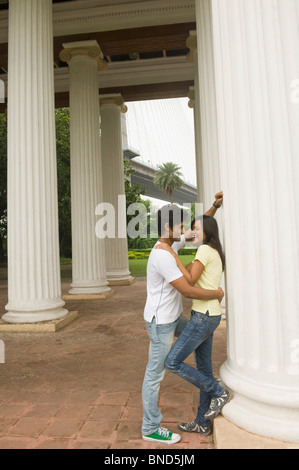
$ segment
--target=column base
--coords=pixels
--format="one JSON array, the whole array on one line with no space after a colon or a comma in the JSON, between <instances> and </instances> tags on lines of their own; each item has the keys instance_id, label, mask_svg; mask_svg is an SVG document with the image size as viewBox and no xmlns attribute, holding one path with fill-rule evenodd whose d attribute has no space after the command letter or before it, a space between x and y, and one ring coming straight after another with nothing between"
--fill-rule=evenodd
<instances>
[{"instance_id":1,"label":"column base","mask_svg":"<svg viewBox=\"0 0 299 470\"><path fill-rule=\"evenodd\" d=\"M16 311L8 308L8 312L2 316L2 320L7 323L17 324L28 323L36 323L48 321L61 319L67 316L69 312L63 308L59 308L44 310L30 310Z\"/></svg>"},{"instance_id":2,"label":"column base","mask_svg":"<svg viewBox=\"0 0 299 470\"><path fill-rule=\"evenodd\" d=\"M258 449L299 449L299 444L284 441L266 437L248 432L234 424L219 414L215 419L213 423L213 431L214 445L216 450L241 449L247 449L251 450Z\"/></svg>"},{"instance_id":3,"label":"column base","mask_svg":"<svg viewBox=\"0 0 299 470\"><path fill-rule=\"evenodd\" d=\"M280 385L262 384L242 376L235 371L225 362L221 368L220 373L222 380L231 392L233 397L229 403L223 408L222 412L223 416L236 425L245 430L251 433L288 442L299 443L299 429L298 425L299 419L299 392L298 387L288 387L282 380Z\"/></svg>"},{"instance_id":4,"label":"column base","mask_svg":"<svg viewBox=\"0 0 299 470\"><path fill-rule=\"evenodd\" d=\"M135 282L135 278L131 276L129 276L119 277L107 276L108 284L108 286L129 286Z\"/></svg>"},{"instance_id":5,"label":"column base","mask_svg":"<svg viewBox=\"0 0 299 470\"><path fill-rule=\"evenodd\" d=\"M136 279L131 276L130 272L126 271L127 272L107 272L107 277L108 285L111 286L115 286L130 285L134 283Z\"/></svg>"},{"instance_id":6,"label":"column base","mask_svg":"<svg viewBox=\"0 0 299 470\"><path fill-rule=\"evenodd\" d=\"M40 333L45 332L49 333L50 332L54 332L58 331L66 326L75 320L78 316L78 311L72 311L68 312L66 316L60 319L53 320L36 323L7 323L0 319L0 332L9 332L16 333L25 332L32 333L36 332Z\"/></svg>"},{"instance_id":7,"label":"column base","mask_svg":"<svg viewBox=\"0 0 299 470\"><path fill-rule=\"evenodd\" d=\"M114 295L114 291L110 289L108 292L100 294L66 294L62 296L63 300L69 301L88 300L105 300L110 297Z\"/></svg>"},{"instance_id":8,"label":"column base","mask_svg":"<svg viewBox=\"0 0 299 470\"><path fill-rule=\"evenodd\" d=\"M85 282L73 282L71 285L71 289L69 290L69 294L72 295L100 295L110 293L111 289L112 288L108 287L107 282L102 282L100 285L98 281L97 283L89 282L83 283Z\"/></svg>"}]
</instances>

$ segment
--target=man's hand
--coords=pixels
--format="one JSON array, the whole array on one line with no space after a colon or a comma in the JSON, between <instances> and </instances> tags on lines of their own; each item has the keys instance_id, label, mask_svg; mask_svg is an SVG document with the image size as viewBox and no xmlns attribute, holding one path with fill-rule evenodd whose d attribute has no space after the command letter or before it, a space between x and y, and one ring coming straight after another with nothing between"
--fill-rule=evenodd
<instances>
[{"instance_id":1,"label":"man's hand","mask_svg":"<svg viewBox=\"0 0 299 470\"><path fill-rule=\"evenodd\" d=\"M219 302L220 304L225 294L224 293L223 289L220 287L218 288L219 294L219 299L218 297Z\"/></svg>"},{"instance_id":2,"label":"man's hand","mask_svg":"<svg viewBox=\"0 0 299 470\"><path fill-rule=\"evenodd\" d=\"M203 289L199 287L195 287L190 285L187 280L184 276L183 276L170 283L173 287L177 289L181 294L187 298L193 299L208 300L222 300L224 294L221 288L217 290L209 290Z\"/></svg>"},{"instance_id":3,"label":"man's hand","mask_svg":"<svg viewBox=\"0 0 299 470\"><path fill-rule=\"evenodd\" d=\"M184 233L186 242L193 241L195 237L194 231L190 228L186 230L185 231Z\"/></svg>"}]
</instances>

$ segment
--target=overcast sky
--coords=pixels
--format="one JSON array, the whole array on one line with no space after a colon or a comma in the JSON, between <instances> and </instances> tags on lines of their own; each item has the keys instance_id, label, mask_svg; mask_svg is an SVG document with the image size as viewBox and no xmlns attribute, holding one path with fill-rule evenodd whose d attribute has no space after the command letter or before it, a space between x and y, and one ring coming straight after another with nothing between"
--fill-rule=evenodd
<instances>
[{"instance_id":1,"label":"overcast sky","mask_svg":"<svg viewBox=\"0 0 299 470\"><path fill-rule=\"evenodd\" d=\"M132 147L139 151L141 156L136 159L155 165L170 161L179 164L182 168L183 179L196 186L195 150L194 131L193 110L188 107L188 98L181 98L179 99L155 100L132 102L127 102L128 112L126 113L128 142L129 147Z\"/></svg>"}]
</instances>

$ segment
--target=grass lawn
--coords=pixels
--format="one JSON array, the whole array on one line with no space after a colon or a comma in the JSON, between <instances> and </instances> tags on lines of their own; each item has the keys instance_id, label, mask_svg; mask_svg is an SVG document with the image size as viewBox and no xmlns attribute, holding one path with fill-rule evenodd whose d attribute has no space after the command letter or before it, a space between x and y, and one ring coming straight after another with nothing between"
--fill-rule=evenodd
<instances>
[{"instance_id":1,"label":"grass lawn","mask_svg":"<svg viewBox=\"0 0 299 470\"><path fill-rule=\"evenodd\" d=\"M133 277L142 276L146 276L146 273L147 259L133 259L129 260L129 269ZM185 266L190 263L194 259L194 255L180 255L180 258Z\"/></svg>"},{"instance_id":2,"label":"grass lawn","mask_svg":"<svg viewBox=\"0 0 299 470\"><path fill-rule=\"evenodd\" d=\"M129 269L133 277L144 276L146 276L146 271L147 263L148 259L129 259ZM71 266L72 260L70 259L65 258L61 258L61 265L64 267L62 268L64 271L69 270L70 272L70 277L71 275ZM194 259L194 255L180 255L180 258L185 266L190 263Z\"/></svg>"}]
</instances>

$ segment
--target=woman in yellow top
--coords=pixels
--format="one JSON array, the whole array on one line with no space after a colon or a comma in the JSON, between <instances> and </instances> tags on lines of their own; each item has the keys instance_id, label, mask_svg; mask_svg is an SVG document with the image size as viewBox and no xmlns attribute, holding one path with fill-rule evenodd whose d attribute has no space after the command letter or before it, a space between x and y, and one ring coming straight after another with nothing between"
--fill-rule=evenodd
<instances>
[{"instance_id":1,"label":"woman in yellow top","mask_svg":"<svg viewBox=\"0 0 299 470\"><path fill-rule=\"evenodd\" d=\"M220 385L213 376L212 363L212 348L213 334L221 319L221 308L218 300L193 300L191 318L168 355L165 364L169 370L195 385L200 389L200 402L196 419L190 423L179 423L179 429L188 432L196 432L206 435L211 434L211 421L229 400L229 392ZM225 265L225 259L219 237L218 225L214 218L206 216L199 216L193 223L195 234L195 242L199 247L193 262L185 268L177 254L173 252L169 246L160 245L160 248L171 251L176 260L178 266L190 284L207 289L219 289L222 275ZM193 351L195 355L196 369L183 362Z\"/></svg>"}]
</instances>

